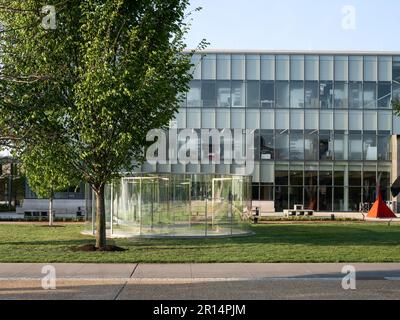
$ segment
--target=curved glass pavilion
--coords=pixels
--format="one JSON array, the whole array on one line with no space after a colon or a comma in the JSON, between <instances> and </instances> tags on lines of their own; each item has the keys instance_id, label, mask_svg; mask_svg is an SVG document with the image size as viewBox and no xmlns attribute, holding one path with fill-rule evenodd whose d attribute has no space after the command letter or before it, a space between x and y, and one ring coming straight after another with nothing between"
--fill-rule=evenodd
<instances>
[{"instance_id":1,"label":"curved glass pavilion","mask_svg":"<svg viewBox=\"0 0 400 320\"><path fill-rule=\"evenodd\" d=\"M106 212L108 233L113 236L128 237L140 236L157 237L205 237L243 235L248 233L248 215L251 205L251 177L247 176L212 174L186 174L166 173L148 174L142 173L123 177L106 186ZM94 233L95 205L95 199L91 191L87 198L87 209L88 221L86 232Z\"/></svg>"}]
</instances>

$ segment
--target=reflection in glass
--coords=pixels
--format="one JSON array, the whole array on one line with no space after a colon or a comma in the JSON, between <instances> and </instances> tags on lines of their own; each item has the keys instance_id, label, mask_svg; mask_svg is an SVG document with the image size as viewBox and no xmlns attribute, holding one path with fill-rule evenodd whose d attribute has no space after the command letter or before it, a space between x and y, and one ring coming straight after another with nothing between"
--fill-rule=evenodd
<instances>
[{"instance_id":1,"label":"reflection in glass","mask_svg":"<svg viewBox=\"0 0 400 320\"><path fill-rule=\"evenodd\" d=\"M345 82L335 82L334 100L335 108L347 108L348 106L348 84Z\"/></svg>"},{"instance_id":2,"label":"reflection in glass","mask_svg":"<svg viewBox=\"0 0 400 320\"><path fill-rule=\"evenodd\" d=\"M320 107L323 109L331 109L333 106L333 82L329 81L321 81L320 84Z\"/></svg>"},{"instance_id":3,"label":"reflection in glass","mask_svg":"<svg viewBox=\"0 0 400 320\"><path fill-rule=\"evenodd\" d=\"M372 134L364 134L364 143L363 141L364 149L364 159L368 161L376 161L377 159L377 139L376 135Z\"/></svg>"},{"instance_id":4,"label":"reflection in glass","mask_svg":"<svg viewBox=\"0 0 400 320\"><path fill-rule=\"evenodd\" d=\"M201 81L191 81L189 85L189 90L187 94L187 107L201 107Z\"/></svg>"},{"instance_id":5,"label":"reflection in glass","mask_svg":"<svg viewBox=\"0 0 400 320\"><path fill-rule=\"evenodd\" d=\"M393 81L397 83L400 83L400 56L395 56L394 58L393 56L393 60L392 73Z\"/></svg>"},{"instance_id":6,"label":"reflection in glass","mask_svg":"<svg viewBox=\"0 0 400 320\"><path fill-rule=\"evenodd\" d=\"M260 133L260 156L261 160L273 160L274 158L275 153L274 146L274 134L270 132L265 130L261 130Z\"/></svg>"},{"instance_id":7,"label":"reflection in glass","mask_svg":"<svg viewBox=\"0 0 400 320\"><path fill-rule=\"evenodd\" d=\"M288 175L288 171L284 170L276 170L275 173L275 185L288 185L289 183Z\"/></svg>"},{"instance_id":8,"label":"reflection in glass","mask_svg":"<svg viewBox=\"0 0 400 320\"><path fill-rule=\"evenodd\" d=\"M276 107L279 108L289 108L289 82L285 81L277 81L276 84Z\"/></svg>"},{"instance_id":9,"label":"reflection in glass","mask_svg":"<svg viewBox=\"0 0 400 320\"><path fill-rule=\"evenodd\" d=\"M273 201L273 186L271 185L265 185L261 184L260 189L260 200L263 201Z\"/></svg>"},{"instance_id":10,"label":"reflection in glass","mask_svg":"<svg viewBox=\"0 0 400 320\"><path fill-rule=\"evenodd\" d=\"M377 92L376 83L374 82L364 82L364 108L376 108L377 106Z\"/></svg>"},{"instance_id":11,"label":"reflection in glass","mask_svg":"<svg viewBox=\"0 0 400 320\"><path fill-rule=\"evenodd\" d=\"M305 84L305 108L319 108L319 86L318 81L306 81Z\"/></svg>"},{"instance_id":12,"label":"reflection in glass","mask_svg":"<svg viewBox=\"0 0 400 320\"><path fill-rule=\"evenodd\" d=\"M274 108L275 104L275 82L273 81L261 81L260 93L261 95L261 107L266 108Z\"/></svg>"},{"instance_id":13,"label":"reflection in glass","mask_svg":"<svg viewBox=\"0 0 400 320\"><path fill-rule=\"evenodd\" d=\"M391 154L390 156L391 150L391 145L390 147L391 140L391 136L378 136L378 160L385 160L390 161L391 159Z\"/></svg>"},{"instance_id":14,"label":"reflection in glass","mask_svg":"<svg viewBox=\"0 0 400 320\"><path fill-rule=\"evenodd\" d=\"M230 81L217 81L217 103L218 107L230 107L231 105L231 90Z\"/></svg>"},{"instance_id":15,"label":"reflection in glass","mask_svg":"<svg viewBox=\"0 0 400 320\"><path fill-rule=\"evenodd\" d=\"M234 107L244 107L245 105L245 82L243 81L232 81L231 84L232 105Z\"/></svg>"},{"instance_id":16,"label":"reflection in glass","mask_svg":"<svg viewBox=\"0 0 400 320\"><path fill-rule=\"evenodd\" d=\"M349 108L358 109L362 108L363 102L363 96L362 83L360 82L352 82L350 83L349 84Z\"/></svg>"},{"instance_id":17,"label":"reflection in glass","mask_svg":"<svg viewBox=\"0 0 400 320\"><path fill-rule=\"evenodd\" d=\"M286 209L288 208L288 187L278 186L276 186L275 189L275 208L277 212L281 212Z\"/></svg>"},{"instance_id":18,"label":"reflection in glass","mask_svg":"<svg viewBox=\"0 0 400 320\"><path fill-rule=\"evenodd\" d=\"M291 187L293 186L289 187L289 191L290 201L289 208L294 208L295 205L302 205L303 203L303 187Z\"/></svg>"},{"instance_id":19,"label":"reflection in glass","mask_svg":"<svg viewBox=\"0 0 400 320\"><path fill-rule=\"evenodd\" d=\"M362 160L363 158L362 138L363 137L359 134L350 134L349 137L349 160Z\"/></svg>"},{"instance_id":20,"label":"reflection in glass","mask_svg":"<svg viewBox=\"0 0 400 320\"><path fill-rule=\"evenodd\" d=\"M291 170L290 173L290 185L301 186L303 186L303 171L297 170Z\"/></svg>"},{"instance_id":21,"label":"reflection in glass","mask_svg":"<svg viewBox=\"0 0 400 320\"><path fill-rule=\"evenodd\" d=\"M378 84L378 108L390 108L391 96L391 83L387 82L381 82L379 83Z\"/></svg>"},{"instance_id":22,"label":"reflection in glass","mask_svg":"<svg viewBox=\"0 0 400 320\"><path fill-rule=\"evenodd\" d=\"M250 107L259 107L260 103L260 82L258 81L247 81L247 106Z\"/></svg>"},{"instance_id":23,"label":"reflection in glass","mask_svg":"<svg viewBox=\"0 0 400 320\"><path fill-rule=\"evenodd\" d=\"M202 81L202 85L201 94L203 105L205 107L215 107L217 103L216 94L216 82L214 81Z\"/></svg>"},{"instance_id":24,"label":"reflection in glass","mask_svg":"<svg viewBox=\"0 0 400 320\"><path fill-rule=\"evenodd\" d=\"M290 135L290 160L304 160L304 137L302 132L292 132Z\"/></svg>"},{"instance_id":25,"label":"reflection in glass","mask_svg":"<svg viewBox=\"0 0 400 320\"><path fill-rule=\"evenodd\" d=\"M333 188L329 186L320 186L319 189L319 210L322 211L332 211L332 200Z\"/></svg>"},{"instance_id":26,"label":"reflection in glass","mask_svg":"<svg viewBox=\"0 0 400 320\"><path fill-rule=\"evenodd\" d=\"M290 107L293 108L304 108L304 82L302 81L291 81L290 86Z\"/></svg>"},{"instance_id":27,"label":"reflection in glass","mask_svg":"<svg viewBox=\"0 0 400 320\"><path fill-rule=\"evenodd\" d=\"M346 209L344 205L344 188L342 187L335 187L334 190L334 210L337 211L345 211Z\"/></svg>"},{"instance_id":28,"label":"reflection in glass","mask_svg":"<svg viewBox=\"0 0 400 320\"><path fill-rule=\"evenodd\" d=\"M348 207L350 211L354 211L355 212L359 211L359 206L362 199L361 194L361 187L349 187L349 198Z\"/></svg>"},{"instance_id":29,"label":"reflection in glass","mask_svg":"<svg viewBox=\"0 0 400 320\"><path fill-rule=\"evenodd\" d=\"M334 151L333 146L333 138L331 134L323 134L321 133L319 137L319 159L322 160L332 160Z\"/></svg>"},{"instance_id":30,"label":"reflection in glass","mask_svg":"<svg viewBox=\"0 0 400 320\"><path fill-rule=\"evenodd\" d=\"M304 138L305 148L305 160L315 161L318 160L318 154L319 148L318 135L316 134L305 134Z\"/></svg>"},{"instance_id":31,"label":"reflection in glass","mask_svg":"<svg viewBox=\"0 0 400 320\"><path fill-rule=\"evenodd\" d=\"M277 134L276 137L276 160L289 160L289 135L286 133L282 134Z\"/></svg>"}]
</instances>

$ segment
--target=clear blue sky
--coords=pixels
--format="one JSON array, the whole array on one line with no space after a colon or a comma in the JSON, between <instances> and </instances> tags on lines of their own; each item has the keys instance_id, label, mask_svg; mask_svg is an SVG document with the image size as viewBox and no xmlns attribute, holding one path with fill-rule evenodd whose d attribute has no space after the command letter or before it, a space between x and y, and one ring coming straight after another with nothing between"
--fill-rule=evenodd
<instances>
[{"instance_id":1,"label":"clear blue sky","mask_svg":"<svg viewBox=\"0 0 400 320\"><path fill-rule=\"evenodd\" d=\"M187 38L188 48L194 48L205 37L210 44L209 49L226 49L301 50L353 50L400 51L400 0L395 0L191 0L191 7L203 7L202 11L192 14L194 19L191 30ZM354 10L350 8L342 12L344 6L352 6Z\"/></svg>"}]
</instances>

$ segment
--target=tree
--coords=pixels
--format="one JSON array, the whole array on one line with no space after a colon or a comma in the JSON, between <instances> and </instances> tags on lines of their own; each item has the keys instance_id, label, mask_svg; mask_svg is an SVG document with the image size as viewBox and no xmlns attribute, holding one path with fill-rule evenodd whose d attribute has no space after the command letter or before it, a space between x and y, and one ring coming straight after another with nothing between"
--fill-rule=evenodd
<instances>
[{"instance_id":1,"label":"tree","mask_svg":"<svg viewBox=\"0 0 400 320\"><path fill-rule=\"evenodd\" d=\"M34 145L48 156L45 165L55 168L60 163L70 163L83 181L89 184L96 196L96 247L103 250L106 245L104 188L106 184L143 161L147 132L154 128L166 129L179 107L182 93L188 91L188 83L192 78L190 73L192 52L185 54L184 37L188 29L186 10L190 0L89 0L85 1L73 0L56 1L28 0L22 1L0 0L0 21L4 28L0 32L0 66L0 127L11 128L13 137L24 138L13 140L16 154L22 159L29 154L30 146ZM42 25L55 17L42 8L49 4L55 6L56 19L55 29L51 29L52 23ZM48 146L57 145L57 154L49 153ZM202 49L206 44L203 40L197 49Z\"/></svg>"},{"instance_id":2,"label":"tree","mask_svg":"<svg viewBox=\"0 0 400 320\"><path fill-rule=\"evenodd\" d=\"M51 145L44 149L41 145L38 149L35 145L31 145L29 151L23 154L21 160L30 187L35 194L39 197L49 199L49 209L48 213L49 221L49 226L53 226L54 218L53 202L55 193L60 192L72 186L78 186L80 182L79 175L75 172L73 167L66 163L61 164L60 162L56 163L53 159L56 159L59 153L57 149L58 145Z\"/></svg>"}]
</instances>

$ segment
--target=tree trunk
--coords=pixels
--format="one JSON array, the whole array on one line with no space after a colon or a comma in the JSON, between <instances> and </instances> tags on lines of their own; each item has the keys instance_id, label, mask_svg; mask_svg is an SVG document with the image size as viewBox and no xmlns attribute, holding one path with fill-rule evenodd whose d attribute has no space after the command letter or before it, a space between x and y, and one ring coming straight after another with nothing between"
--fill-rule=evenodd
<instances>
[{"instance_id":1,"label":"tree trunk","mask_svg":"<svg viewBox=\"0 0 400 320\"><path fill-rule=\"evenodd\" d=\"M104 249L106 246L106 228L105 205L105 188L104 184L98 185L100 186L95 187L96 201L96 248L100 249Z\"/></svg>"},{"instance_id":2,"label":"tree trunk","mask_svg":"<svg viewBox=\"0 0 400 320\"><path fill-rule=\"evenodd\" d=\"M49 201L49 225L50 227L53 226L53 196L50 196Z\"/></svg>"}]
</instances>

